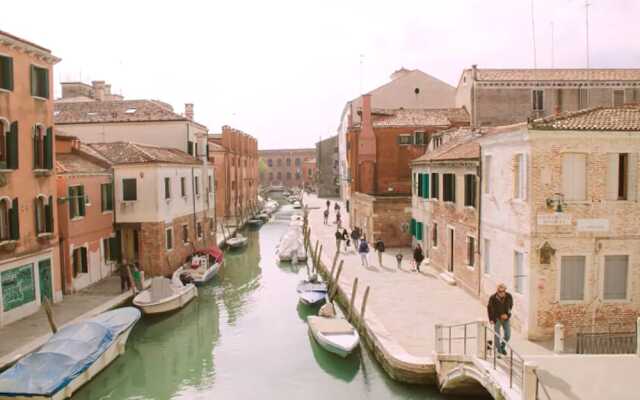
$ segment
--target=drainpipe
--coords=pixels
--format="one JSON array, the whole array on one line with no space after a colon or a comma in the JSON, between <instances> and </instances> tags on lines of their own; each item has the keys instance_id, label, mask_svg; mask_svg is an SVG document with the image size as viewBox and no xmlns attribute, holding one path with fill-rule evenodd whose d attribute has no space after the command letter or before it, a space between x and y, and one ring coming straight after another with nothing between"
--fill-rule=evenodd
<instances>
[{"instance_id":1,"label":"drainpipe","mask_svg":"<svg viewBox=\"0 0 640 400\"><path fill-rule=\"evenodd\" d=\"M480 157L477 169L479 177L478 182L479 182L478 189L478 202L477 219L478 255L478 296L480 297L482 285L482 275L483 277L482 268L484 267L482 257L482 249L481 222L481 217L483 190L482 156L482 147L480 147Z\"/></svg>"},{"instance_id":2,"label":"drainpipe","mask_svg":"<svg viewBox=\"0 0 640 400\"><path fill-rule=\"evenodd\" d=\"M193 243L195 243L197 239L197 227L196 208L196 204L195 200L196 194L195 190L196 186L195 185L195 180L194 169L192 166L191 170L192 180L192 190L193 194L192 197L193 211L194 233L194 239Z\"/></svg>"}]
</instances>

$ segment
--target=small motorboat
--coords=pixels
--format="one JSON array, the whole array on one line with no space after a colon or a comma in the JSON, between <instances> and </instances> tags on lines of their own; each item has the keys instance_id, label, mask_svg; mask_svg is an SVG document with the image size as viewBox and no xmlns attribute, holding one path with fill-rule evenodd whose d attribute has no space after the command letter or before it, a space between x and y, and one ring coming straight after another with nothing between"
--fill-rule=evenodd
<instances>
[{"instance_id":1,"label":"small motorboat","mask_svg":"<svg viewBox=\"0 0 640 400\"><path fill-rule=\"evenodd\" d=\"M27 399L44 399L61 400L71 397L80 387L88 382L124 352L128 336L141 315L140 311L133 307L126 307L108 311L88 319L65 326L49 338L47 342L37 350L20 359L15 365L0 374L0 399L6 400Z\"/></svg>"},{"instance_id":2,"label":"small motorboat","mask_svg":"<svg viewBox=\"0 0 640 400\"><path fill-rule=\"evenodd\" d=\"M255 228L259 227L264 224L264 223L263 219L259 218L256 215L256 217L248 219L247 221L247 225L248 225L251 227L255 227Z\"/></svg>"},{"instance_id":3,"label":"small motorboat","mask_svg":"<svg viewBox=\"0 0 640 400\"><path fill-rule=\"evenodd\" d=\"M226 240L226 244L231 248L235 249L240 248L244 246L248 243L248 238L239 233L235 233L234 236Z\"/></svg>"},{"instance_id":4,"label":"small motorboat","mask_svg":"<svg viewBox=\"0 0 640 400\"><path fill-rule=\"evenodd\" d=\"M262 213L257 214L255 218L257 218L265 222L269 221L270 217L268 213L264 212L260 212Z\"/></svg>"},{"instance_id":5,"label":"small motorboat","mask_svg":"<svg viewBox=\"0 0 640 400\"><path fill-rule=\"evenodd\" d=\"M359 335L356 329L345 319L340 317L314 316L307 316L307 321L311 334L320 346L326 350L343 358L348 356L359 345Z\"/></svg>"},{"instance_id":6,"label":"small motorboat","mask_svg":"<svg viewBox=\"0 0 640 400\"><path fill-rule=\"evenodd\" d=\"M196 286L200 286L211 280L219 271L223 263L223 253L216 245L208 248L196 250L187 260L187 262L183 268L188 272Z\"/></svg>"},{"instance_id":7,"label":"small motorboat","mask_svg":"<svg viewBox=\"0 0 640 400\"><path fill-rule=\"evenodd\" d=\"M170 312L182 308L197 296L197 289L194 283L184 283L182 280L184 276L188 277L191 281L190 274L181 267L174 272L172 279L161 277L154 277L151 282L151 286L137 295L133 300L133 304L142 310L143 314L156 314Z\"/></svg>"},{"instance_id":8,"label":"small motorboat","mask_svg":"<svg viewBox=\"0 0 640 400\"><path fill-rule=\"evenodd\" d=\"M302 205L300 201L297 200L292 203L294 209L301 209L302 207Z\"/></svg>"},{"instance_id":9,"label":"small motorboat","mask_svg":"<svg viewBox=\"0 0 640 400\"><path fill-rule=\"evenodd\" d=\"M324 301L328 291L327 284L324 282L320 282L312 278L312 279L303 281L298 285L297 290L300 301L304 304L309 305L313 305L318 304Z\"/></svg>"}]
</instances>

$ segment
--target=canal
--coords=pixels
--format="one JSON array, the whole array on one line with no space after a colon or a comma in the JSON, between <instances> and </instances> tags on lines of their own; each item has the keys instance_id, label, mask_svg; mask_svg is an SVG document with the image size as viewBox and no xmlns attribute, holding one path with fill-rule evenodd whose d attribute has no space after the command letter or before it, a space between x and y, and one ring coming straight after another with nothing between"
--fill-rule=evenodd
<instances>
[{"instance_id":1,"label":"canal","mask_svg":"<svg viewBox=\"0 0 640 400\"><path fill-rule=\"evenodd\" d=\"M305 317L313 311L299 304L295 290L298 282L306 276L306 268L276 263L275 250L279 240L289 226L290 206L284 206L273 221L256 230L246 231L251 243L243 251L226 251L223 271L208 285L199 289L199 297L181 311L164 317L143 317L130 336L125 353L75 395L74 399L92 400L103 399L285 399L455 399L441 394L433 387L401 384L391 380L364 348L344 360L321 349L308 334Z\"/></svg>"}]
</instances>

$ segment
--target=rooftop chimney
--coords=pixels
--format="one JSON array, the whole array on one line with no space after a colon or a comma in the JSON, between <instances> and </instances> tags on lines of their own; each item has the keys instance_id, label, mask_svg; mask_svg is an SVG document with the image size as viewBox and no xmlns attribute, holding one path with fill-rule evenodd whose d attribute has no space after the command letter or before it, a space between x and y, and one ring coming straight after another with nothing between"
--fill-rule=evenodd
<instances>
[{"instance_id":1,"label":"rooftop chimney","mask_svg":"<svg viewBox=\"0 0 640 400\"><path fill-rule=\"evenodd\" d=\"M473 64L472 67L472 78L474 81L477 80L477 64Z\"/></svg>"},{"instance_id":2,"label":"rooftop chimney","mask_svg":"<svg viewBox=\"0 0 640 400\"><path fill-rule=\"evenodd\" d=\"M413 71L402 67L401 68L395 71L390 75L390 79L393 80L397 79L406 75Z\"/></svg>"},{"instance_id":3,"label":"rooftop chimney","mask_svg":"<svg viewBox=\"0 0 640 400\"><path fill-rule=\"evenodd\" d=\"M102 101L104 100L105 90L105 81L92 81L93 88L94 92L94 99L98 101Z\"/></svg>"},{"instance_id":4,"label":"rooftop chimney","mask_svg":"<svg viewBox=\"0 0 640 400\"><path fill-rule=\"evenodd\" d=\"M192 121L194 116L194 107L193 103L185 103L185 108L184 115L188 120Z\"/></svg>"},{"instance_id":5,"label":"rooftop chimney","mask_svg":"<svg viewBox=\"0 0 640 400\"><path fill-rule=\"evenodd\" d=\"M376 137L372 126L371 107L371 94L366 94L362 96L362 115L361 130L358 139L358 155L357 159L358 177L358 181L356 185L357 191L371 194L376 192L375 172L376 156Z\"/></svg>"}]
</instances>

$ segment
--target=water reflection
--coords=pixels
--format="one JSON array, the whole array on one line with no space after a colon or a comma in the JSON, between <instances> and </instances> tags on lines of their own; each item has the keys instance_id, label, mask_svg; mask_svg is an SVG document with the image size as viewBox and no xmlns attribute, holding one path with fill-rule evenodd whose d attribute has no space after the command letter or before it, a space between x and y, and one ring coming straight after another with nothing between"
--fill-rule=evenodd
<instances>
[{"instance_id":1,"label":"water reflection","mask_svg":"<svg viewBox=\"0 0 640 400\"><path fill-rule=\"evenodd\" d=\"M361 362L359 349L344 359L323 349L315 340L309 332L309 343L312 350L314 359L323 371L337 379L347 382L351 382L357 374L360 369Z\"/></svg>"}]
</instances>

